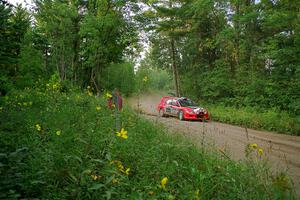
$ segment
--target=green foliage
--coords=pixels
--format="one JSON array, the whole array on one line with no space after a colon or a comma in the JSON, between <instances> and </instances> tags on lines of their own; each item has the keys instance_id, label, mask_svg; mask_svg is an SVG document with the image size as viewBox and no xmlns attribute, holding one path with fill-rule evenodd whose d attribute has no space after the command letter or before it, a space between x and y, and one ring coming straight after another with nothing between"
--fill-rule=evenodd
<instances>
[{"instance_id":1,"label":"green foliage","mask_svg":"<svg viewBox=\"0 0 300 200\"><path fill-rule=\"evenodd\" d=\"M226 69L215 68L213 71L208 71L200 74L192 79L190 79L191 76L195 76L192 74L197 72L192 72L187 74L183 77L182 84L183 82L182 87L183 91L186 91L185 95L186 94L202 99L209 100L212 102L216 103L224 101L224 98L229 98L233 96L233 90L232 92L234 81L229 79L230 78L226 70Z\"/></svg>"},{"instance_id":2,"label":"green foliage","mask_svg":"<svg viewBox=\"0 0 300 200\"><path fill-rule=\"evenodd\" d=\"M19 75L17 80L16 83L17 88L21 88L30 87L34 86L36 81L40 78L43 77L44 79L49 78L44 74L47 73L45 68L44 70L42 63L43 63L43 56L41 52L37 49L36 45L32 43L33 39L33 32L28 31L25 36L21 50L20 58L19 63Z\"/></svg>"},{"instance_id":3,"label":"green foliage","mask_svg":"<svg viewBox=\"0 0 300 200\"><path fill-rule=\"evenodd\" d=\"M212 119L222 122L240 125L250 128L260 129L279 132L282 133L294 135L299 135L300 131L300 118L298 117L292 116L288 113L284 111L280 111L273 109L274 110L268 109L268 110L256 107L244 107L238 108L221 105L214 105L208 104L207 106L210 113L211 113Z\"/></svg>"},{"instance_id":4,"label":"green foliage","mask_svg":"<svg viewBox=\"0 0 300 200\"><path fill-rule=\"evenodd\" d=\"M0 40L1 90L1 95L13 89L13 85L20 89L25 87L32 86L38 78L48 79L51 74L57 73L62 81L69 81L82 87L91 86L98 92L105 90L102 78L107 77L104 71L113 63L124 63L133 61L133 55L137 55L139 51L137 27L131 16L127 13L132 9L138 11L137 3L132 1L117 1L113 3L107 0L85 2L83 1L34 1L35 7L34 14L19 6L13 7L1 0L0 8L1 14ZM127 94L131 90L125 89Z\"/></svg>"},{"instance_id":5,"label":"green foliage","mask_svg":"<svg viewBox=\"0 0 300 200\"><path fill-rule=\"evenodd\" d=\"M117 137L114 131L114 122L113 111L106 108L106 100L102 97L90 96L86 93L73 92L67 93L61 91L62 84L57 76L53 76L48 83L39 83L35 89L28 89L12 92L5 98L1 98L1 106L0 143L1 147L0 154L0 198L75 199L213 199L275 199L278 192L284 199L293 199L293 195L290 190L290 181L283 173L271 179L266 167L256 159L238 163L224 158L217 153L209 153L201 148L200 150L180 136L172 136L162 132L160 127L156 127L149 122L140 118L127 108L122 113L122 125L128 133L128 139ZM159 187L163 177L169 178L165 190Z\"/></svg>"},{"instance_id":6,"label":"green foliage","mask_svg":"<svg viewBox=\"0 0 300 200\"><path fill-rule=\"evenodd\" d=\"M23 40L29 26L30 22L30 18L28 12L19 5L13 9L11 5L1 1L0 4L0 11L1 15L0 28L0 72L1 73L0 80L0 95L6 94L8 91L13 89L15 84L19 77L19 67L18 65L21 53L21 48Z\"/></svg>"},{"instance_id":7,"label":"green foliage","mask_svg":"<svg viewBox=\"0 0 300 200\"><path fill-rule=\"evenodd\" d=\"M204 100L213 103L220 103L230 106L240 107L247 106L252 106L270 109L278 109L286 111L294 115L299 115L300 99L299 68L300 64L299 53L299 30L300 18L299 12L300 5L298 1L222 1L202 0L176 1L159 3L148 1L149 5L155 10L154 16L156 20L151 20L154 31L150 32L151 48L149 55L145 58L146 62L150 60L152 67L171 68L171 59L170 38L175 38L175 51L176 57L175 62L178 66L181 94ZM148 11L144 14L148 16Z\"/></svg>"},{"instance_id":8,"label":"green foliage","mask_svg":"<svg viewBox=\"0 0 300 200\"><path fill-rule=\"evenodd\" d=\"M134 76L134 68L133 64L129 63L124 63L120 64L111 64L104 70L103 74L105 74L105 77L99 77L99 81L101 78L102 82L101 83L105 89L109 90L114 90L114 88L118 88L121 92L122 93L128 96L130 94L134 91L135 87Z\"/></svg>"},{"instance_id":9,"label":"green foliage","mask_svg":"<svg viewBox=\"0 0 300 200\"><path fill-rule=\"evenodd\" d=\"M139 70L137 72L135 78L136 90L139 91L145 92L148 90L167 90L171 88L172 82L171 77L169 74L166 70L151 68L146 68L142 66L141 66Z\"/></svg>"}]
</instances>

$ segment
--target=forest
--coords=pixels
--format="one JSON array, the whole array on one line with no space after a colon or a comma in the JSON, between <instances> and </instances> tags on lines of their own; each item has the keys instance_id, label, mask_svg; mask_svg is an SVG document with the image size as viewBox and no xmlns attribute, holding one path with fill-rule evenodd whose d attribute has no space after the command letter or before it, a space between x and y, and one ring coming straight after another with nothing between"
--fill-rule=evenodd
<instances>
[{"instance_id":1,"label":"forest","mask_svg":"<svg viewBox=\"0 0 300 200\"><path fill-rule=\"evenodd\" d=\"M275 108L279 110L285 110L299 116L300 88L300 66L299 54L300 48L300 17L299 12L300 2L284 0L279 1L263 0L259 1L249 0L241 1L237 0L213 1L205 0L195 1L169 1L169 3L152 3L152 10L145 13L152 21L148 28L156 30L150 34L152 47L146 59L145 67L171 68L175 73L173 77L177 77L176 86L177 94L191 95L217 104L221 103L226 105L239 107L248 106L256 106L264 108Z\"/></svg>"},{"instance_id":2,"label":"forest","mask_svg":"<svg viewBox=\"0 0 300 200\"><path fill-rule=\"evenodd\" d=\"M266 159L273 146L269 147L248 140L239 146L245 149L243 160L234 161L227 149L206 143L204 127L214 124L218 121L239 125L248 137L248 127L288 134L280 137L289 141L273 143L297 149L300 124L300 1L290 0L34 0L29 4L15 4L6 0L0 0L0 199L196 199L295 199L300 185L296 174L291 174L287 171L273 171ZM189 123L199 127L194 135L201 135L201 140L193 140L184 134L174 133L156 121L147 120L147 116L130 107L128 99L144 96L151 93L190 97L198 103L207 106L212 118L210 122ZM122 130L115 130L116 112L106 106L114 88L119 88L124 99L124 108L120 115ZM293 163L286 160L299 173L296 155ZM184 125L190 122L175 121Z\"/></svg>"},{"instance_id":3,"label":"forest","mask_svg":"<svg viewBox=\"0 0 300 200\"><path fill-rule=\"evenodd\" d=\"M217 0L173 0L169 1L141 0L95 0L89 1L81 0L59 1L37 0L29 7L25 8L20 5L16 6L1 0L1 31L0 60L1 70L0 89L2 97L10 91L34 86L40 80L46 81L50 79L60 80L64 91L73 86L84 88L89 86L94 94L100 94L107 90L118 88L127 96L138 93L142 87L165 90L177 96L187 96L207 105L215 114L216 120L257 128L299 135L300 125L300 62L299 58L300 48L300 29L299 2L291 0L274 1L270 0ZM225 117L225 109L240 111L241 115L234 118ZM149 77L149 84L142 85L144 76ZM256 116L256 112L263 113L265 117ZM254 116L258 119L251 122ZM278 120L284 121L276 124Z\"/></svg>"},{"instance_id":4,"label":"forest","mask_svg":"<svg viewBox=\"0 0 300 200\"><path fill-rule=\"evenodd\" d=\"M30 87L39 79L49 79L53 74L66 84L77 85L81 87L91 86L95 93L120 86L122 91L128 95L135 90L133 68L142 50L147 53L140 63L140 69L165 70L173 77L172 87L178 96L188 95L215 104L238 107L249 106L286 111L293 115L300 115L300 62L299 58L300 44L300 29L299 2L291 0L274 1L270 0L255 1L225 0L214 1L210 0L148 1L97 0L89 1L80 0L56 1L36 0L29 11L20 5L14 6L1 0L1 43L0 47L1 83L1 94L4 95L12 89ZM141 37L141 33L147 36L149 47L145 51Z\"/></svg>"}]
</instances>

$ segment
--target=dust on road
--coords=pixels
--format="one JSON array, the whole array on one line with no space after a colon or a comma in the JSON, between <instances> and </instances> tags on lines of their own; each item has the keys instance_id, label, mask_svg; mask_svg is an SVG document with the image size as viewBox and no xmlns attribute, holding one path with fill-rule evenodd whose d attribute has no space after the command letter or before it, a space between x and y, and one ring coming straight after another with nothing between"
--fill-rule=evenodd
<instances>
[{"instance_id":1,"label":"dust on road","mask_svg":"<svg viewBox=\"0 0 300 200\"><path fill-rule=\"evenodd\" d=\"M270 132L254 130L212 121L206 122L181 121L175 118L170 117L168 118L159 118L157 114L156 107L164 93L158 94L146 94L128 100L129 104L135 109L139 109L144 113L144 117L152 121L162 123L169 132L175 132L180 133L191 139L196 144L201 144L205 141L206 144L214 144L213 146L219 150L229 152L231 158L235 160L240 160L245 158L245 149L248 144L255 143L264 150L264 154L263 158L269 161L270 164L273 171L284 171L291 176L296 187L296 191L297 195L300 195L300 137L280 134Z\"/></svg>"}]
</instances>

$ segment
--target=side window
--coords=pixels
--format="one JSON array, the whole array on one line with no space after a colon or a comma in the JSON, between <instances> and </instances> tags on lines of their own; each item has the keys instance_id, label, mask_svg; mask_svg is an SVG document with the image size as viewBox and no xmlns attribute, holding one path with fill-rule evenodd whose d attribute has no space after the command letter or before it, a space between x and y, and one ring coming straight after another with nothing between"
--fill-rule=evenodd
<instances>
[{"instance_id":1,"label":"side window","mask_svg":"<svg viewBox=\"0 0 300 200\"><path fill-rule=\"evenodd\" d=\"M172 100L171 105L176 106L178 105L176 100Z\"/></svg>"},{"instance_id":2,"label":"side window","mask_svg":"<svg viewBox=\"0 0 300 200\"><path fill-rule=\"evenodd\" d=\"M173 100L169 99L167 100L166 101L167 106L168 105L172 105L172 101Z\"/></svg>"}]
</instances>

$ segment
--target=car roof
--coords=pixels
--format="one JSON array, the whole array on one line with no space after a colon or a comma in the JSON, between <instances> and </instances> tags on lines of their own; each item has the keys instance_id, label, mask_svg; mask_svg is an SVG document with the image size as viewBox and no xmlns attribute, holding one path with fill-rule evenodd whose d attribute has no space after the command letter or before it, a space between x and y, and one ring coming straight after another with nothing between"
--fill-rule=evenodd
<instances>
[{"instance_id":1,"label":"car roof","mask_svg":"<svg viewBox=\"0 0 300 200\"><path fill-rule=\"evenodd\" d=\"M175 99L176 100L180 98L177 97L169 96L165 96L161 98L164 99Z\"/></svg>"},{"instance_id":2,"label":"car roof","mask_svg":"<svg viewBox=\"0 0 300 200\"><path fill-rule=\"evenodd\" d=\"M182 99L183 100L187 100L190 98L184 97L179 97L169 96L165 96L161 98L164 99L173 99L177 100Z\"/></svg>"}]
</instances>

